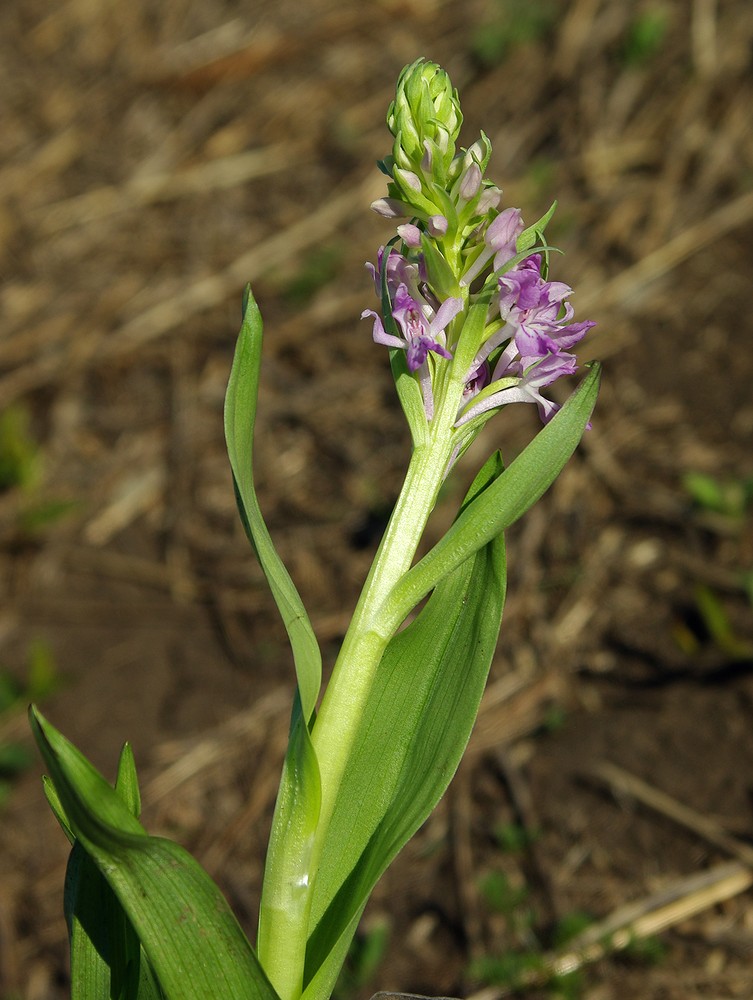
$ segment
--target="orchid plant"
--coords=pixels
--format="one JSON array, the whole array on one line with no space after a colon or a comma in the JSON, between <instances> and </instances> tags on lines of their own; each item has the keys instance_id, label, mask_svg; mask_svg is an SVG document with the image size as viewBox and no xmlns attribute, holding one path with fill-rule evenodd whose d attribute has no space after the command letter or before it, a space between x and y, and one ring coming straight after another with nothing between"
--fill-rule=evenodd
<instances>
[{"instance_id":1,"label":"orchid plant","mask_svg":"<svg viewBox=\"0 0 753 1000\"><path fill-rule=\"evenodd\" d=\"M492 147L484 133L469 148L457 148L462 118L457 92L440 66L420 59L401 72L387 121L394 140L391 154L379 166L388 178L387 195L371 207L397 224L394 236L369 266L380 310L365 309L376 343L387 347L397 393L410 430L412 451L406 477L323 694L319 648L305 609L265 527L253 482L253 440L262 347L262 316L248 288L226 399L225 430L237 501L243 523L288 630L297 681L288 744L270 838L254 949L209 876L179 845L147 834L139 821L140 801L132 751L123 749L114 788L35 708L30 711L33 729L50 775L44 786L53 809L72 845L65 890L74 1000L208 1000L328 1000L369 895L387 866L433 810L460 761L474 723L497 640L505 594L504 532L550 487L587 428L598 390L598 368L593 366L561 409L544 392L578 367L571 349L593 324L573 319L570 286L549 279L550 248L544 234L555 207L526 227L517 208L499 209L501 191L485 175ZM512 403L536 403L544 427L507 469L496 452L481 466L447 533L418 562L415 555L444 480L487 422Z\"/></svg>"}]
</instances>

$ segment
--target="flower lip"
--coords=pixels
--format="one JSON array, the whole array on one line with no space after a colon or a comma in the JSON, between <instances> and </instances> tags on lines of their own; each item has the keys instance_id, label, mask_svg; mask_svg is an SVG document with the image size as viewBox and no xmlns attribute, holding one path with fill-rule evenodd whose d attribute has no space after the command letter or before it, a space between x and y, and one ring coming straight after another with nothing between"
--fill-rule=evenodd
<instances>
[{"instance_id":1,"label":"flower lip","mask_svg":"<svg viewBox=\"0 0 753 1000\"><path fill-rule=\"evenodd\" d=\"M487 395L479 402L471 402L460 414L454 426L460 427L483 413L510 403L536 403L542 423L548 423L559 409L559 405L543 396L540 390L552 384L562 376L573 374L577 369L577 360L572 354L548 354L529 363L530 359L505 360L498 363L491 377L491 384L500 381L503 387ZM510 385L511 380L516 384Z\"/></svg>"},{"instance_id":2,"label":"flower lip","mask_svg":"<svg viewBox=\"0 0 753 1000\"><path fill-rule=\"evenodd\" d=\"M572 293L572 288L562 282L550 282L543 279L540 272L541 263L539 255L534 255L498 279L500 316L512 328L514 340L521 357L531 359L542 358L550 354L559 354L575 345L595 323L591 321L572 322L574 313L572 305L565 301Z\"/></svg>"},{"instance_id":3,"label":"flower lip","mask_svg":"<svg viewBox=\"0 0 753 1000\"><path fill-rule=\"evenodd\" d=\"M447 345L446 328L463 308L463 299L450 297L441 302L423 286L420 264L412 263L391 247L379 249L376 266L370 263L366 265L372 275L377 295L381 297L384 282L392 306L391 314L396 332L388 332L381 317L376 311L367 309L361 313L361 318L373 317L373 341L389 347L405 350L408 369L413 373L424 366L430 352L451 361L453 355Z\"/></svg>"},{"instance_id":4,"label":"flower lip","mask_svg":"<svg viewBox=\"0 0 753 1000\"><path fill-rule=\"evenodd\" d=\"M392 315L403 333L408 367L410 371L416 371L425 362L429 352L433 352L448 360L452 359L452 354L446 349L444 329L463 307L462 299L447 298L429 321L420 302L409 294L406 285L400 284L395 294Z\"/></svg>"}]
</instances>

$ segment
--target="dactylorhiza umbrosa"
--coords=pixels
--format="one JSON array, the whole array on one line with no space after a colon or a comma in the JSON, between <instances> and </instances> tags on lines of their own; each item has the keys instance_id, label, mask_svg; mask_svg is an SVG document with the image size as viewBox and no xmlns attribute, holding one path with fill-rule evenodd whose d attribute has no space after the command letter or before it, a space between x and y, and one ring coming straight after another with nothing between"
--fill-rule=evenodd
<instances>
[{"instance_id":1,"label":"dactylorhiza umbrosa","mask_svg":"<svg viewBox=\"0 0 753 1000\"><path fill-rule=\"evenodd\" d=\"M65 894L75 1000L221 1000L328 1000L369 895L389 863L430 814L452 777L471 734L497 640L506 591L504 533L552 484L587 428L598 390L598 369L594 365L561 409L545 394L554 382L578 369L572 349L593 324L574 320L570 286L551 279L545 231L555 206L527 228L517 207L500 208L501 192L485 175L492 147L484 133L468 149L457 147L462 118L458 96L444 70L421 59L401 72L387 121L394 140L392 152L379 166L388 178L387 195L371 207L397 224L393 236L369 267L381 309L365 309L376 342L387 347L398 396L411 433L412 449L404 483L323 694L319 647L299 594L275 550L256 497L253 473L253 441L262 348L262 320L248 288L225 405L225 431L240 515L288 630L297 679L288 746L270 835L255 950L211 879L179 845L147 834L139 821L140 799L132 751L125 745L114 788L33 708L32 726L51 776L45 783L48 798L72 845ZM544 426L507 469L497 452L481 465L449 530L418 562L415 555L443 481L488 421L512 403L535 403Z\"/></svg>"}]
</instances>

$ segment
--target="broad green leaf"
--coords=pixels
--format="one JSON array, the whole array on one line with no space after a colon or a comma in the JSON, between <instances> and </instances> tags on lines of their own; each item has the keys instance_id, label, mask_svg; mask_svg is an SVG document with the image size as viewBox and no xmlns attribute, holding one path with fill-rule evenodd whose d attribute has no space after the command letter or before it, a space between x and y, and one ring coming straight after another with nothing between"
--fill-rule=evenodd
<instances>
[{"instance_id":1,"label":"broad green leaf","mask_svg":"<svg viewBox=\"0 0 753 1000\"><path fill-rule=\"evenodd\" d=\"M444 536L403 578L395 587L385 608L385 615L399 623L441 579L520 518L548 489L575 450L587 425L595 404L599 386L600 366L595 364L562 408L492 485L467 506Z\"/></svg>"},{"instance_id":2,"label":"broad green leaf","mask_svg":"<svg viewBox=\"0 0 753 1000\"><path fill-rule=\"evenodd\" d=\"M69 931L71 963L71 1000L163 1000L164 996L137 937L118 900L91 858L77 842L70 855L66 875L65 910Z\"/></svg>"},{"instance_id":3,"label":"broad green leaf","mask_svg":"<svg viewBox=\"0 0 753 1000\"><path fill-rule=\"evenodd\" d=\"M444 793L465 749L478 709L498 635L505 592L504 544L501 535L487 544L441 581L415 621L391 640L382 659L338 797L315 885L306 968L306 1000L322 1000L332 987L360 913L374 885L393 858L424 821ZM488 461L471 489L468 506L479 500L502 472L497 456Z\"/></svg>"},{"instance_id":4,"label":"broad green leaf","mask_svg":"<svg viewBox=\"0 0 753 1000\"><path fill-rule=\"evenodd\" d=\"M79 844L74 844L67 864L64 903L70 946L71 980L71 1000L105 1000L111 996L122 997L122 991L111 989L114 963L112 933L112 916L120 907L111 890L95 865Z\"/></svg>"},{"instance_id":5,"label":"broad green leaf","mask_svg":"<svg viewBox=\"0 0 753 1000\"><path fill-rule=\"evenodd\" d=\"M311 721L321 685L321 656L314 633L300 597L274 546L261 513L254 485L253 468L253 441L260 373L262 344L262 317L248 286L244 298L244 317L237 343L225 400L225 434L239 510L244 527L266 577L286 628L291 644L302 705L307 724Z\"/></svg>"},{"instance_id":6,"label":"broad green leaf","mask_svg":"<svg viewBox=\"0 0 753 1000\"><path fill-rule=\"evenodd\" d=\"M170 841L148 836L126 803L74 746L32 708L31 726L56 789L64 815L78 843L95 864L116 897L142 946L166 1000L209 1000L241 997L245 1000L277 1000L251 946L217 887L189 853Z\"/></svg>"},{"instance_id":7,"label":"broad green leaf","mask_svg":"<svg viewBox=\"0 0 753 1000\"><path fill-rule=\"evenodd\" d=\"M55 814L73 845L67 866L64 901L70 944L71 976L71 1000L163 1000L162 992L136 935L120 903L91 858L76 841L52 782L45 777L45 791ZM124 744L119 763L116 790L134 816L140 811L140 798L133 754L129 744Z\"/></svg>"}]
</instances>

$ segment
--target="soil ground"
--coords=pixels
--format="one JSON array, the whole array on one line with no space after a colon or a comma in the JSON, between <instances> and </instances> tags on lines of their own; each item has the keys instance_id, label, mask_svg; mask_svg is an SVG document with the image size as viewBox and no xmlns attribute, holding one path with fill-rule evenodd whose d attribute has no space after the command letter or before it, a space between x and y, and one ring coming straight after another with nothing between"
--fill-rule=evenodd
<instances>
[{"instance_id":1,"label":"soil ground","mask_svg":"<svg viewBox=\"0 0 753 1000\"><path fill-rule=\"evenodd\" d=\"M222 438L222 403L246 280L253 283L268 330L256 445L261 505L331 663L400 482L409 447L384 355L358 317L373 295L363 264L391 232L367 207L384 189L373 162L390 151L384 116L400 68L422 54L445 65L461 93L468 145L483 127L495 146L490 173L530 221L560 199L550 239L565 250L555 276L574 285L577 316L599 321L581 356L605 360L603 389L591 430L557 484L509 536L511 597L475 736L449 794L376 891L341 998L387 989L497 1000L510 983L510 964L567 954L560 932L585 914L597 925L574 978L546 985L534 974L519 995L618 1000L686 1000L753 996L753 618L751 608L753 553L753 328L748 310L753 277L753 8L744 0L575 0L571 4L432 0L353 2L134 0L126 4L8 0L0 10L0 400L3 457L12 456L0 498L0 668L20 697L0 718L0 743L32 748L20 704L35 690L46 714L110 776L123 739L133 742L143 782L145 823L187 845L218 880L251 934L292 689L292 667L274 606L238 523ZM0 816L0 995L6 1000L57 1000L68 994L62 891L67 846L44 802L35 759L12 779ZM431 531L441 532L478 462L497 446L509 460L537 430L534 408L514 407L491 423L451 483Z\"/></svg>"}]
</instances>

